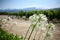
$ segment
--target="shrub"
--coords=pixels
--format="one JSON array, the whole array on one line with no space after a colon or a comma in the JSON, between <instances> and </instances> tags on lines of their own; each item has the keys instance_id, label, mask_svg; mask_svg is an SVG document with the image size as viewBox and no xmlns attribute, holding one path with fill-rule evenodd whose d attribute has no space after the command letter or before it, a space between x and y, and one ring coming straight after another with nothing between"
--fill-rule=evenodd
<instances>
[{"instance_id":1,"label":"shrub","mask_svg":"<svg viewBox=\"0 0 60 40\"><path fill-rule=\"evenodd\" d=\"M19 37L18 35L15 35L7 32L0 28L0 40L23 40L23 37Z\"/></svg>"}]
</instances>

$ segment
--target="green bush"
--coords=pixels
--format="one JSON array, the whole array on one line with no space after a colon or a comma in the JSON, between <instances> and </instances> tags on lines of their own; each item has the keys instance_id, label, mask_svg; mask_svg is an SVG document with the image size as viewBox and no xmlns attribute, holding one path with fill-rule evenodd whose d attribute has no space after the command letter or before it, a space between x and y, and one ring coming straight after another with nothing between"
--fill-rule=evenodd
<instances>
[{"instance_id":1,"label":"green bush","mask_svg":"<svg viewBox=\"0 0 60 40\"><path fill-rule=\"evenodd\" d=\"M18 12L0 12L0 15L14 15L22 17L22 16L26 16L28 19L31 15L35 14L39 15L40 14L45 14L49 20L51 20L55 18L58 19L60 19L60 10L55 10L49 9L51 10L34 10L24 11L22 10Z\"/></svg>"},{"instance_id":2,"label":"green bush","mask_svg":"<svg viewBox=\"0 0 60 40\"><path fill-rule=\"evenodd\" d=\"M16 35L10 34L2 29L0 27L0 40L23 40L23 37L24 36L20 37Z\"/></svg>"}]
</instances>

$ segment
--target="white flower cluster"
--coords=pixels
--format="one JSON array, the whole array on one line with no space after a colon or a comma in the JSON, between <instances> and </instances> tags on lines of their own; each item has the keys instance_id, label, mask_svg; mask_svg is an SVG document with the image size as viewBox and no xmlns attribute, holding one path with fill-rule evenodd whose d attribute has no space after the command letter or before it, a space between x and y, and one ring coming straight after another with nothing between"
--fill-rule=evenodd
<instances>
[{"instance_id":1,"label":"white flower cluster","mask_svg":"<svg viewBox=\"0 0 60 40\"><path fill-rule=\"evenodd\" d=\"M0 18L0 24L2 27L3 28L7 27L8 25L8 21L11 21L11 18L9 17L6 19Z\"/></svg>"},{"instance_id":2,"label":"white flower cluster","mask_svg":"<svg viewBox=\"0 0 60 40\"><path fill-rule=\"evenodd\" d=\"M55 25L51 23L48 23L47 20L48 20L46 16L44 14L40 14L38 15L34 14L34 15L29 17L29 19L31 22L32 28L35 24L35 27L41 28L39 29L41 30L45 33L41 35L44 35L44 40L49 40L49 38L52 39L50 38L54 35L52 35L53 33L52 32L55 27ZM42 32L41 31L41 33L42 33ZM46 38L45 39L45 37L46 37Z\"/></svg>"},{"instance_id":3,"label":"white flower cluster","mask_svg":"<svg viewBox=\"0 0 60 40\"><path fill-rule=\"evenodd\" d=\"M48 23L46 27L47 31L46 35L47 39L45 40L49 40L50 39L51 40L53 36L53 30L55 29L55 25L52 23Z\"/></svg>"},{"instance_id":4,"label":"white flower cluster","mask_svg":"<svg viewBox=\"0 0 60 40\"><path fill-rule=\"evenodd\" d=\"M47 21L47 19L45 15L41 14L38 15L34 14L34 15L29 17L29 18L32 22L37 21L39 20L37 19L41 19L38 21Z\"/></svg>"},{"instance_id":5,"label":"white flower cluster","mask_svg":"<svg viewBox=\"0 0 60 40\"><path fill-rule=\"evenodd\" d=\"M29 17L29 19L34 26L36 24L37 27L41 26L41 27L46 25L47 21L47 17L45 15L41 14L38 15L34 14L34 15Z\"/></svg>"}]
</instances>

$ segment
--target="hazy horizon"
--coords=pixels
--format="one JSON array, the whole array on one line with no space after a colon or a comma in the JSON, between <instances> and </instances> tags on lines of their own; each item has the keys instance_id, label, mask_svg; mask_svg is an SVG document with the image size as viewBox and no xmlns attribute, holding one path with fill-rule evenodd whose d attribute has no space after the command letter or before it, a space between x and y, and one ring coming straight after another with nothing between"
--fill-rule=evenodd
<instances>
[{"instance_id":1,"label":"hazy horizon","mask_svg":"<svg viewBox=\"0 0 60 40\"><path fill-rule=\"evenodd\" d=\"M47 9L56 8L60 8L60 0L0 0L0 9L20 9L33 7L38 8Z\"/></svg>"}]
</instances>

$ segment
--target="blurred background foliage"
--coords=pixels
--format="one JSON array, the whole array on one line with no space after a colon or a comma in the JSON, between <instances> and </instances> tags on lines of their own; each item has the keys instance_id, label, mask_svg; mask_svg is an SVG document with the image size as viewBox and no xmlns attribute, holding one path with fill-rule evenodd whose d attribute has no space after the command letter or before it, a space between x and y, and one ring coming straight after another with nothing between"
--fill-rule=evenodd
<instances>
[{"instance_id":1,"label":"blurred background foliage","mask_svg":"<svg viewBox=\"0 0 60 40\"><path fill-rule=\"evenodd\" d=\"M48 9L50 10L33 10L25 11L21 10L18 12L0 12L0 15L14 15L22 17L22 16L26 16L26 18L30 18L28 17L34 14L38 14L36 15L41 14L45 14L48 18L49 19L51 20L55 18L58 19L60 19L60 10L52 10Z\"/></svg>"}]
</instances>

